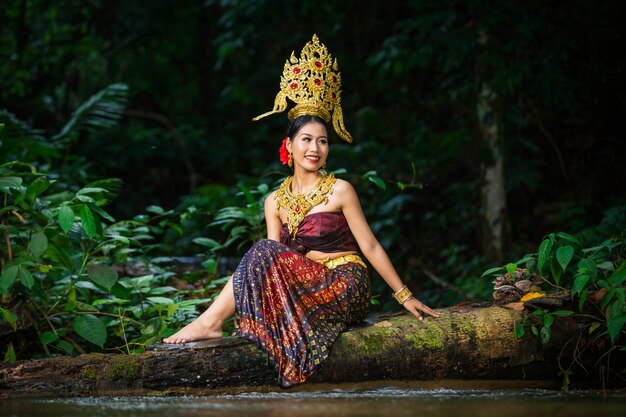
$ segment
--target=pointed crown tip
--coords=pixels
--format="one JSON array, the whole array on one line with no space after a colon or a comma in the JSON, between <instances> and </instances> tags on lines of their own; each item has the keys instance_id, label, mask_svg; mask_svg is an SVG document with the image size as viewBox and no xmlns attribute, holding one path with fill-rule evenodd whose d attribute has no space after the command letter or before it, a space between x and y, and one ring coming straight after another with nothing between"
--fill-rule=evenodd
<instances>
[{"instance_id":1,"label":"pointed crown tip","mask_svg":"<svg viewBox=\"0 0 626 417\"><path fill-rule=\"evenodd\" d=\"M343 118L341 106L341 77L338 66L337 59L333 58L325 45L321 44L317 34L313 34L312 41L307 43L300 52L300 56L296 58L294 50L285 63L280 83L280 90L276 97L273 110L258 116L252 120L256 121L271 114L279 113L287 109L287 98L296 103L295 107L289 111L287 119L291 120L302 115L316 115L329 122L333 113L333 126L340 137L347 142L352 143L352 138L343 125Z\"/></svg>"}]
</instances>

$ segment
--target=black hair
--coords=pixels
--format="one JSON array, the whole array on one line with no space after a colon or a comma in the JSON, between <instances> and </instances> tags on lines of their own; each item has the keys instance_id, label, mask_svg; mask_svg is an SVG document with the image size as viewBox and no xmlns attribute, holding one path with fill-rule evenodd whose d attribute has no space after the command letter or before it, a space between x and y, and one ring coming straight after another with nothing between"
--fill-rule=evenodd
<instances>
[{"instance_id":1,"label":"black hair","mask_svg":"<svg viewBox=\"0 0 626 417\"><path fill-rule=\"evenodd\" d=\"M287 130L286 135L292 140L302 127L309 123L313 121L320 123L325 127L328 134L330 133L326 122L321 118L317 116L311 115L306 115L295 118L294 120L290 120L287 126Z\"/></svg>"}]
</instances>

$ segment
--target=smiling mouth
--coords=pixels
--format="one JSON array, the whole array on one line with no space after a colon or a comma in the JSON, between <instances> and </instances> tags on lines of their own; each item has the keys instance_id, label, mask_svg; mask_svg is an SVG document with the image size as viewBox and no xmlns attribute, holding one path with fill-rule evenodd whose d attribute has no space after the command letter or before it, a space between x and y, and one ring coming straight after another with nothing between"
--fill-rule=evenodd
<instances>
[{"instance_id":1,"label":"smiling mouth","mask_svg":"<svg viewBox=\"0 0 626 417\"><path fill-rule=\"evenodd\" d=\"M308 155L310 156L305 156L305 159L315 162L318 162L320 159L320 157L316 156Z\"/></svg>"}]
</instances>

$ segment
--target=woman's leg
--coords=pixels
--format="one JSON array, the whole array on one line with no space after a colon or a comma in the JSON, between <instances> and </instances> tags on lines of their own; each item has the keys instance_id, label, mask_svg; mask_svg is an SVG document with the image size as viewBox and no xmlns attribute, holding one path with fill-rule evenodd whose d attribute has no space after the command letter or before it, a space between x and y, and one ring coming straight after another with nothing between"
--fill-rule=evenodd
<instances>
[{"instance_id":1,"label":"woman's leg","mask_svg":"<svg viewBox=\"0 0 626 417\"><path fill-rule=\"evenodd\" d=\"M184 343L204 339L220 338L222 335L222 323L235 312L235 304L232 276L226 284L218 296L209 307L206 311L201 314L198 318L173 335L163 340L164 343Z\"/></svg>"}]
</instances>

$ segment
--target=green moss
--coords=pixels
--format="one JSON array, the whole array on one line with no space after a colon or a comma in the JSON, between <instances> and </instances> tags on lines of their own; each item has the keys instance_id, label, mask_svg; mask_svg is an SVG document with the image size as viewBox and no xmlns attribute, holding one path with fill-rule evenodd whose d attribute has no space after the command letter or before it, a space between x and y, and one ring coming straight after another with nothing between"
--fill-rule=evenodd
<instances>
[{"instance_id":1,"label":"green moss","mask_svg":"<svg viewBox=\"0 0 626 417\"><path fill-rule=\"evenodd\" d=\"M445 336L439 327L426 321L425 322L421 322L419 326L415 326L413 331L412 331L405 336L407 340L411 341L416 348L421 349L440 349L444 347L444 342Z\"/></svg>"},{"instance_id":2,"label":"green moss","mask_svg":"<svg viewBox=\"0 0 626 417\"><path fill-rule=\"evenodd\" d=\"M363 350L368 354L381 351L383 347L383 343L384 337L379 333L373 333L362 339L363 343Z\"/></svg>"},{"instance_id":3,"label":"green moss","mask_svg":"<svg viewBox=\"0 0 626 417\"><path fill-rule=\"evenodd\" d=\"M381 353L385 348L385 343L389 341L391 336L397 332L397 329L387 328L371 327L357 331L344 333L340 338L340 345L335 347L335 349L339 349L348 353L355 350L369 354Z\"/></svg>"},{"instance_id":4,"label":"green moss","mask_svg":"<svg viewBox=\"0 0 626 417\"><path fill-rule=\"evenodd\" d=\"M470 322L466 322L462 321L459 326L459 330L469 335L474 334L476 331L475 325L474 325Z\"/></svg>"},{"instance_id":5,"label":"green moss","mask_svg":"<svg viewBox=\"0 0 626 417\"><path fill-rule=\"evenodd\" d=\"M114 380L125 379L129 381L137 379L139 372L139 365L133 357L129 356L120 356L112 361L109 367L106 372L107 376L110 380Z\"/></svg>"},{"instance_id":6,"label":"green moss","mask_svg":"<svg viewBox=\"0 0 626 417\"><path fill-rule=\"evenodd\" d=\"M97 377L97 371L94 369L86 368L88 369L83 369L82 373L83 377L90 379L96 379Z\"/></svg>"}]
</instances>

